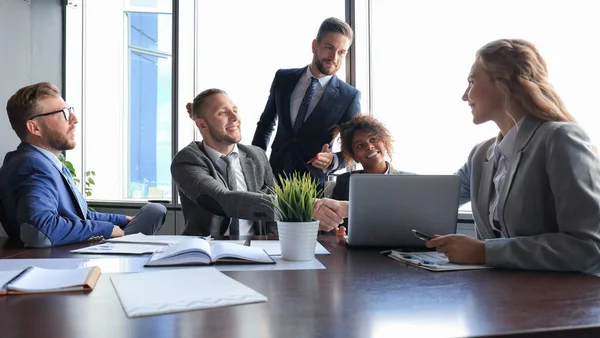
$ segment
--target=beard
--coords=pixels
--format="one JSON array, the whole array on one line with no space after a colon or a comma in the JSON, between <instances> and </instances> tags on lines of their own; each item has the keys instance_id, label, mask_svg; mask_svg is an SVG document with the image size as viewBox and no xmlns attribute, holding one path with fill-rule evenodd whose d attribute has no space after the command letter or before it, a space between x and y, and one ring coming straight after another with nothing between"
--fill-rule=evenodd
<instances>
[{"instance_id":1,"label":"beard","mask_svg":"<svg viewBox=\"0 0 600 338\"><path fill-rule=\"evenodd\" d=\"M319 60L316 59L316 54L313 59L315 59L313 61L315 64L320 73L326 75L332 75L336 73L339 70L340 66L339 64L334 66L334 68L329 70L326 67L325 63L323 59Z\"/></svg>"},{"instance_id":2,"label":"beard","mask_svg":"<svg viewBox=\"0 0 600 338\"><path fill-rule=\"evenodd\" d=\"M71 139L68 133L66 135L59 132L53 129L49 128L45 125L42 126L42 131L44 134L46 141L51 148L56 150L61 151L71 150L75 148L75 141Z\"/></svg>"},{"instance_id":3,"label":"beard","mask_svg":"<svg viewBox=\"0 0 600 338\"><path fill-rule=\"evenodd\" d=\"M233 137L229 135L224 132L219 131L215 128L214 128L209 124L207 122L208 128L209 126L208 131L212 139L216 142L222 144L235 144L240 142L241 140L241 130L242 129L238 128L238 133L240 134L236 137Z\"/></svg>"}]
</instances>

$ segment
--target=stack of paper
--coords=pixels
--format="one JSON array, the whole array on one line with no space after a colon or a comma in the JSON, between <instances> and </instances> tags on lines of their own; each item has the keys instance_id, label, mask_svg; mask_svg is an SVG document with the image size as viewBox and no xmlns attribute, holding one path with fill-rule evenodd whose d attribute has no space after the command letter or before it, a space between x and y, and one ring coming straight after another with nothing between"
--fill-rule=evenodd
<instances>
[{"instance_id":1,"label":"stack of paper","mask_svg":"<svg viewBox=\"0 0 600 338\"><path fill-rule=\"evenodd\" d=\"M111 280L123 307L128 317L135 317L185 311L227 306L268 301L266 297L211 267L205 267L130 274L112 275Z\"/></svg>"}]
</instances>

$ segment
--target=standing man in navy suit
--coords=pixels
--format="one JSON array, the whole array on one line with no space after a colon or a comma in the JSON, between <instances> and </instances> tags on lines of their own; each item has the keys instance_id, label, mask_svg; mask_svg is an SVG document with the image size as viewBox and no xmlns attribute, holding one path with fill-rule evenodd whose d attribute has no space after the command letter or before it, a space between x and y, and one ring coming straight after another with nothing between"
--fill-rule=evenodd
<instances>
[{"instance_id":1,"label":"standing man in navy suit","mask_svg":"<svg viewBox=\"0 0 600 338\"><path fill-rule=\"evenodd\" d=\"M345 167L342 153L334 153L330 151L333 141L335 128L339 124L350 120L360 112L360 92L355 88L340 80L335 74L339 70L353 39L353 30L347 23L336 18L328 18L321 24L316 38L312 43L313 60L309 66L295 69L281 69L276 72L266 106L257 125L252 144L266 150L277 120L277 131L272 147L270 163L276 177L280 174L290 174L294 172L310 172L312 176L322 182L327 181L327 173Z\"/></svg>"},{"instance_id":2,"label":"standing man in navy suit","mask_svg":"<svg viewBox=\"0 0 600 338\"><path fill-rule=\"evenodd\" d=\"M15 151L7 153L0 171L0 222L11 239L22 242L28 247L49 247L91 240L106 239L139 232L152 235L160 229L165 219L166 209L163 205L150 203L145 205L136 216L109 214L89 211L85 200L75 184L71 174L58 158L61 152L75 148L75 129L78 119L72 107L69 107L61 97L57 88L49 82L42 82L19 89L8 101L6 109L12 127L22 142Z\"/></svg>"}]
</instances>

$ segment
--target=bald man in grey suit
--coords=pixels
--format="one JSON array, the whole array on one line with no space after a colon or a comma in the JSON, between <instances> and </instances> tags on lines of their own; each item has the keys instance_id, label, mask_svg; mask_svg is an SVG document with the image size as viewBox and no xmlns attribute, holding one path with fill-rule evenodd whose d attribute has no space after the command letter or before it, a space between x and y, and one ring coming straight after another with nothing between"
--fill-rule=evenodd
<instances>
[{"instance_id":1,"label":"bald man in grey suit","mask_svg":"<svg viewBox=\"0 0 600 338\"><path fill-rule=\"evenodd\" d=\"M188 112L203 136L203 141L191 143L175 155L171 165L171 174L179 190L186 226L182 234L208 236L266 234L277 234L277 229L273 209L266 194L275 184L274 177L265 152L258 147L239 144L241 137L240 129L241 121L237 113L237 108L226 93L218 89L209 89L199 94L188 106Z\"/></svg>"}]
</instances>

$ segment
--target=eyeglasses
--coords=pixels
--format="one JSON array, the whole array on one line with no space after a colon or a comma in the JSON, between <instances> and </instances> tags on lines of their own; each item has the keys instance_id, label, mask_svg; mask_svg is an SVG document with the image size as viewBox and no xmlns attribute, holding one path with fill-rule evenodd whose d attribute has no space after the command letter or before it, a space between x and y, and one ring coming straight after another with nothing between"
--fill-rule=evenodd
<instances>
[{"instance_id":1,"label":"eyeglasses","mask_svg":"<svg viewBox=\"0 0 600 338\"><path fill-rule=\"evenodd\" d=\"M60 110L47 113L40 114L32 116L29 120L33 120L34 118L52 115L54 114L63 113L63 115L66 121L69 121L72 113L74 112L74 108L73 107L70 107Z\"/></svg>"}]
</instances>

